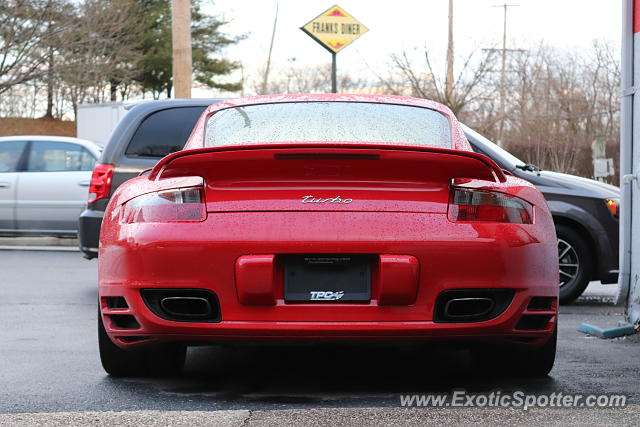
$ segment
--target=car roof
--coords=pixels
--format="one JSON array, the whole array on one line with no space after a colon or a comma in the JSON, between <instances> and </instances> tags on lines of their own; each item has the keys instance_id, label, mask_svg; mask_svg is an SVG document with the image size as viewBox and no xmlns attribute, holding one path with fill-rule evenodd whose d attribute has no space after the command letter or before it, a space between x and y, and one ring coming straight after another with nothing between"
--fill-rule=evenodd
<instances>
[{"instance_id":1,"label":"car roof","mask_svg":"<svg viewBox=\"0 0 640 427\"><path fill-rule=\"evenodd\" d=\"M93 141L74 137L70 137L54 135L14 135L8 136L0 137L0 141L26 140L31 141L54 141L76 143L84 145L90 145L94 146L101 147L101 145Z\"/></svg>"},{"instance_id":2,"label":"car roof","mask_svg":"<svg viewBox=\"0 0 640 427\"><path fill-rule=\"evenodd\" d=\"M74 143L82 146L97 154L103 150L103 146L95 142L89 140L78 138L53 135L14 135L10 136L0 137L0 142L11 141L50 141Z\"/></svg>"},{"instance_id":3,"label":"car roof","mask_svg":"<svg viewBox=\"0 0 640 427\"><path fill-rule=\"evenodd\" d=\"M174 107L206 107L224 100L226 98L191 98L187 99L176 99L154 100L146 100L133 102L125 106L125 110L141 113L153 112L167 108Z\"/></svg>"}]
</instances>

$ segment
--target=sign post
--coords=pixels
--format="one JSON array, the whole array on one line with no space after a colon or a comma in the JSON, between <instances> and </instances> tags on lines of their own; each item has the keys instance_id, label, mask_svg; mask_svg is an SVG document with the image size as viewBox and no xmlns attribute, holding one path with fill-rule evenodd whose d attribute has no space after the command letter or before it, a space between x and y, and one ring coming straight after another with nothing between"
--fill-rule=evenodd
<instances>
[{"instance_id":1,"label":"sign post","mask_svg":"<svg viewBox=\"0 0 640 427\"><path fill-rule=\"evenodd\" d=\"M331 72L332 86L332 93L337 93L337 67L336 58L337 54L334 52L332 52L332 68Z\"/></svg>"},{"instance_id":2,"label":"sign post","mask_svg":"<svg viewBox=\"0 0 640 427\"><path fill-rule=\"evenodd\" d=\"M332 54L332 68L331 72L332 84L332 93L337 93L337 71L336 56L338 52L368 31L368 28L362 24L337 5L330 8L300 28L303 31L315 40Z\"/></svg>"}]
</instances>

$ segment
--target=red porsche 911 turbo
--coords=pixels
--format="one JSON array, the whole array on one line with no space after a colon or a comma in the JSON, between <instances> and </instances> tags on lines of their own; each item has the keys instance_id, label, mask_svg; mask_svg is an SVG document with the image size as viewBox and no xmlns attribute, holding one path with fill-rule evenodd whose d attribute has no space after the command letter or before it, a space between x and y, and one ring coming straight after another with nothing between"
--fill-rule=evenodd
<instances>
[{"instance_id":1,"label":"red porsche 911 turbo","mask_svg":"<svg viewBox=\"0 0 640 427\"><path fill-rule=\"evenodd\" d=\"M184 149L164 157L152 170L121 185L111 199L104 216L99 249L99 343L103 368L113 376L171 374L183 367L187 345L235 341L404 340L458 341L483 350L477 358L528 375L546 375L554 364L557 330L558 263L555 227L543 196L532 184L503 172L491 159L472 151L454 115L444 106L427 100L393 96L323 95L254 96L212 104L199 119Z\"/></svg>"}]
</instances>

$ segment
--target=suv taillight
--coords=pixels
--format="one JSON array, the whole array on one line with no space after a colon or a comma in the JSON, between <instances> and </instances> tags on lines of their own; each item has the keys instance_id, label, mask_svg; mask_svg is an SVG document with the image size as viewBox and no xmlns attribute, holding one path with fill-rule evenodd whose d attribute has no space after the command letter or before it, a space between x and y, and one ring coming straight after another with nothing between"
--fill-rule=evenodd
<instances>
[{"instance_id":1,"label":"suv taillight","mask_svg":"<svg viewBox=\"0 0 640 427\"><path fill-rule=\"evenodd\" d=\"M619 199L605 199L605 203L608 209L615 218L619 218Z\"/></svg>"},{"instance_id":2,"label":"suv taillight","mask_svg":"<svg viewBox=\"0 0 640 427\"><path fill-rule=\"evenodd\" d=\"M451 221L473 222L478 221L486 221L523 224L533 224L533 205L526 201L517 197L503 193L485 190L467 189L453 187L448 212L448 216Z\"/></svg>"},{"instance_id":3,"label":"suv taillight","mask_svg":"<svg viewBox=\"0 0 640 427\"><path fill-rule=\"evenodd\" d=\"M94 168L90 183L89 192L89 204L101 199L109 197L111 188L113 174L114 172L115 166L110 164L96 164Z\"/></svg>"}]
</instances>

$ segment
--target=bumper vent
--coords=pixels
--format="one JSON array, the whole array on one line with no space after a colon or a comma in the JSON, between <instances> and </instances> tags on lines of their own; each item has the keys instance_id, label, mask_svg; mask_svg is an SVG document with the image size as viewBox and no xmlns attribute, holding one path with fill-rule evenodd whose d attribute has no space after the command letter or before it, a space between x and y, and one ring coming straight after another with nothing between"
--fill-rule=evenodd
<instances>
[{"instance_id":1,"label":"bumper vent","mask_svg":"<svg viewBox=\"0 0 640 427\"><path fill-rule=\"evenodd\" d=\"M139 324L133 315L125 314L108 314L108 316L111 321L114 328L119 329L135 330L140 328Z\"/></svg>"},{"instance_id":2,"label":"bumper vent","mask_svg":"<svg viewBox=\"0 0 640 427\"><path fill-rule=\"evenodd\" d=\"M527 310L536 311L549 311L555 309L556 297L532 297L527 307Z\"/></svg>"},{"instance_id":3,"label":"bumper vent","mask_svg":"<svg viewBox=\"0 0 640 427\"><path fill-rule=\"evenodd\" d=\"M106 297L106 302L107 308L112 309L129 309L128 305L123 297Z\"/></svg>"},{"instance_id":4,"label":"bumper vent","mask_svg":"<svg viewBox=\"0 0 640 427\"><path fill-rule=\"evenodd\" d=\"M152 337L146 336L118 336L117 339L125 343L135 343L147 340L151 338Z\"/></svg>"},{"instance_id":5,"label":"bumper vent","mask_svg":"<svg viewBox=\"0 0 640 427\"><path fill-rule=\"evenodd\" d=\"M522 316L515 329L520 330L530 331L543 330L547 329L549 322L553 316L548 314L543 314L537 315L527 314Z\"/></svg>"}]
</instances>

